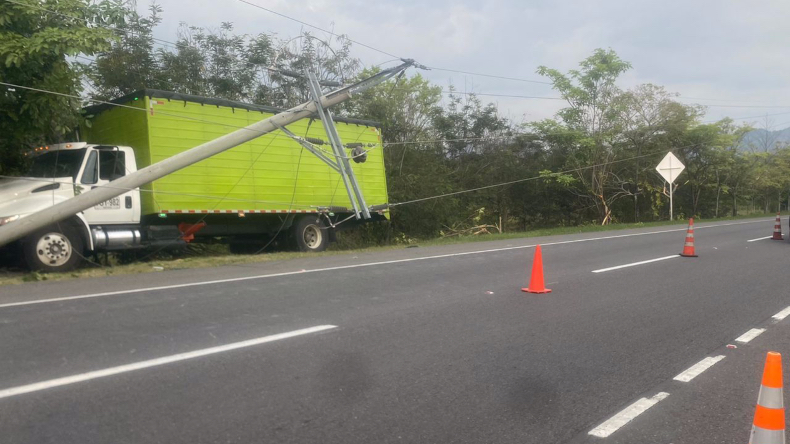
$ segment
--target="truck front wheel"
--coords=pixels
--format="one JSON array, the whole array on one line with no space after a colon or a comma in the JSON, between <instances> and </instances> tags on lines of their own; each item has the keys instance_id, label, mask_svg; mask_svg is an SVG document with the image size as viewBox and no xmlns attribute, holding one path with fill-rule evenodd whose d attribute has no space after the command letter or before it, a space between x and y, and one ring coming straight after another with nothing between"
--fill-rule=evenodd
<instances>
[{"instance_id":1,"label":"truck front wheel","mask_svg":"<svg viewBox=\"0 0 790 444\"><path fill-rule=\"evenodd\" d=\"M42 230L26 238L23 244L24 255L28 266L31 270L49 272L63 272L73 270L82 262L83 240L75 228L65 225L61 227L53 227Z\"/></svg>"},{"instance_id":2,"label":"truck front wheel","mask_svg":"<svg viewBox=\"0 0 790 444\"><path fill-rule=\"evenodd\" d=\"M306 252L318 252L326 250L329 242L329 234L325 225L319 216L307 216L298 220L294 227L294 236L297 248L301 251Z\"/></svg>"}]
</instances>

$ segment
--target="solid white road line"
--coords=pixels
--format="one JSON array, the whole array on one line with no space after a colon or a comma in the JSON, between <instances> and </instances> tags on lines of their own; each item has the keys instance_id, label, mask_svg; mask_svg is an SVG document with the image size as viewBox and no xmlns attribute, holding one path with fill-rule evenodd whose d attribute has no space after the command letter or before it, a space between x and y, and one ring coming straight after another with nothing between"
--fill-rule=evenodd
<instances>
[{"instance_id":1,"label":"solid white road line","mask_svg":"<svg viewBox=\"0 0 790 444\"><path fill-rule=\"evenodd\" d=\"M754 339L756 337L763 333L766 329L753 328L735 339L736 342L747 343Z\"/></svg>"},{"instance_id":2,"label":"solid white road line","mask_svg":"<svg viewBox=\"0 0 790 444\"><path fill-rule=\"evenodd\" d=\"M780 321L787 317L790 313L790 306L772 316L772 320L773 319L777 321Z\"/></svg>"},{"instance_id":3,"label":"solid white road line","mask_svg":"<svg viewBox=\"0 0 790 444\"><path fill-rule=\"evenodd\" d=\"M598 273L610 271L618 269L630 267L649 263L666 260L674 258L682 257L676 254L675 255L667 256L648 260L631 263L602 269L595 270L591 271L594 273Z\"/></svg>"},{"instance_id":4,"label":"solid white road line","mask_svg":"<svg viewBox=\"0 0 790 444\"><path fill-rule=\"evenodd\" d=\"M602 438L608 437L626 424L662 400L669 396L669 393L663 392L662 391L650 398L641 398L589 432L590 435Z\"/></svg>"},{"instance_id":5,"label":"solid white road line","mask_svg":"<svg viewBox=\"0 0 790 444\"><path fill-rule=\"evenodd\" d=\"M97 293L44 299L32 300L0 304L0 308L4 308L37 304L59 302L145 292L225 283L279 277L309 273L313 273L401 263L488 253L529 248L534 248L537 244L527 245L438 255L350 265L277 273L187 283ZM686 228L675 229L618 235L562 241L542 243L543 246L559 245L630 237L652 235L673 232L687 231ZM765 220L738 222L703 226L694 228L697 230L736 225L765 222Z\"/></svg>"},{"instance_id":6,"label":"solid white road line","mask_svg":"<svg viewBox=\"0 0 790 444\"><path fill-rule=\"evenodd\" d=\"M767 236L758 238L755 239L747 240L747 242L753 242L761 240L763 240L772 238L772 236Z\"/></svg>"},{"instance_id":7,"label":"solid white road line","mask_svg":"<svg viewBox=\"0 0 790 444\"><path fill-rule=\"evenodd\" d=\"M697 376L718 362L726 357L723 355L712 357L707 357L702 360L673 378L674 380L684 382L689 382Z\"/></svg>"},{"instance_id":8,"label":"solid white road line","mask_svg":"<svg viewBox=\"0 0 790 444\"><path fill-rule=\"evenodd\" d=\"M0 399L61 386L67 385L138 370L172 363L252 346L336 328L334 325L322 325L313 327L232 343L226 345L197 350L193 351L110 368L54 379L26 385L0 390Z\"/></svg>"}]
</instances>

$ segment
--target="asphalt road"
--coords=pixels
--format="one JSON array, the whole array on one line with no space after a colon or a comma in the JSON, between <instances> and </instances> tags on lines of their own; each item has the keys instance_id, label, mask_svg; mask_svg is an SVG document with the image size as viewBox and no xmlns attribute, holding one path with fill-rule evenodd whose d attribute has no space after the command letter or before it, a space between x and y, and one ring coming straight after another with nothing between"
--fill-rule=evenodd
<instances>
[{"instance_id":1,"label":"asphalt road","mask_svg":"<svg viewBox=\"0 0 790 444\"><path fill-rule=\"evenodd\" d=\"M556 442L737 443L747 442L766 349L790 354L790 321L770 318L790 305L785 268L790 244L769 240L746 241L770 235L774 221L751 220L696 225L696 258L677 257L603 272L597 270L675 255L682 249L685 229L672 227L410 249L239 266L0 287L0 443L552 443ZM536 243L541 243L550 295L521 293ZM641 399L661 399L630 421L614 429L619 413ZM706 357L725 356L686 383L672 379ZM734 340L754 327L766 330L748 343ZM589 434L604 427L607 438Z\"/></svg>"}]
</instances>

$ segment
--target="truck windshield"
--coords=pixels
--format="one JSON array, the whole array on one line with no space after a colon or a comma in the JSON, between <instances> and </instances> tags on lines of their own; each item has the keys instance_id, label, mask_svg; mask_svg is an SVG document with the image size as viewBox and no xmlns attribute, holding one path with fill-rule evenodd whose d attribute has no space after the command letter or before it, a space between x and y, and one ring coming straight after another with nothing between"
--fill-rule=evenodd
<instances>
[{"instance_id":1,"label":"truck windshield","mask_svg":"<svg viewBox=\"0 0 790 444\"><path fill-rule=\"evenodd\" d=\"M37 156L33 158L33 163L27 175L29 177L47 178L70 177L75 178L79 171L86 149L77 149L75 150L60 150L48 152Z\"/></svg>"}]
</instances>

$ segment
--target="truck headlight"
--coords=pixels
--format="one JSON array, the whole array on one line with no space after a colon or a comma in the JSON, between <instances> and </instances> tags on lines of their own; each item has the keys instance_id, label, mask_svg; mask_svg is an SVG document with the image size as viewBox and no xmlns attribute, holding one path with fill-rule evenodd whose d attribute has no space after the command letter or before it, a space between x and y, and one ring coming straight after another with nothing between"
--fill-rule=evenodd
<instances>
[{"instance_id":1,"label":"truck headlight","mask_svg":"<svg viewBox=\"0 0 790 444\"><path fill-rule=\"evenodd\" d=\"M0 218L0 226L7 224L16 220L19 219L19 215L11 215L13 216L1 217Z\"/></svg>"}]
</instances>

